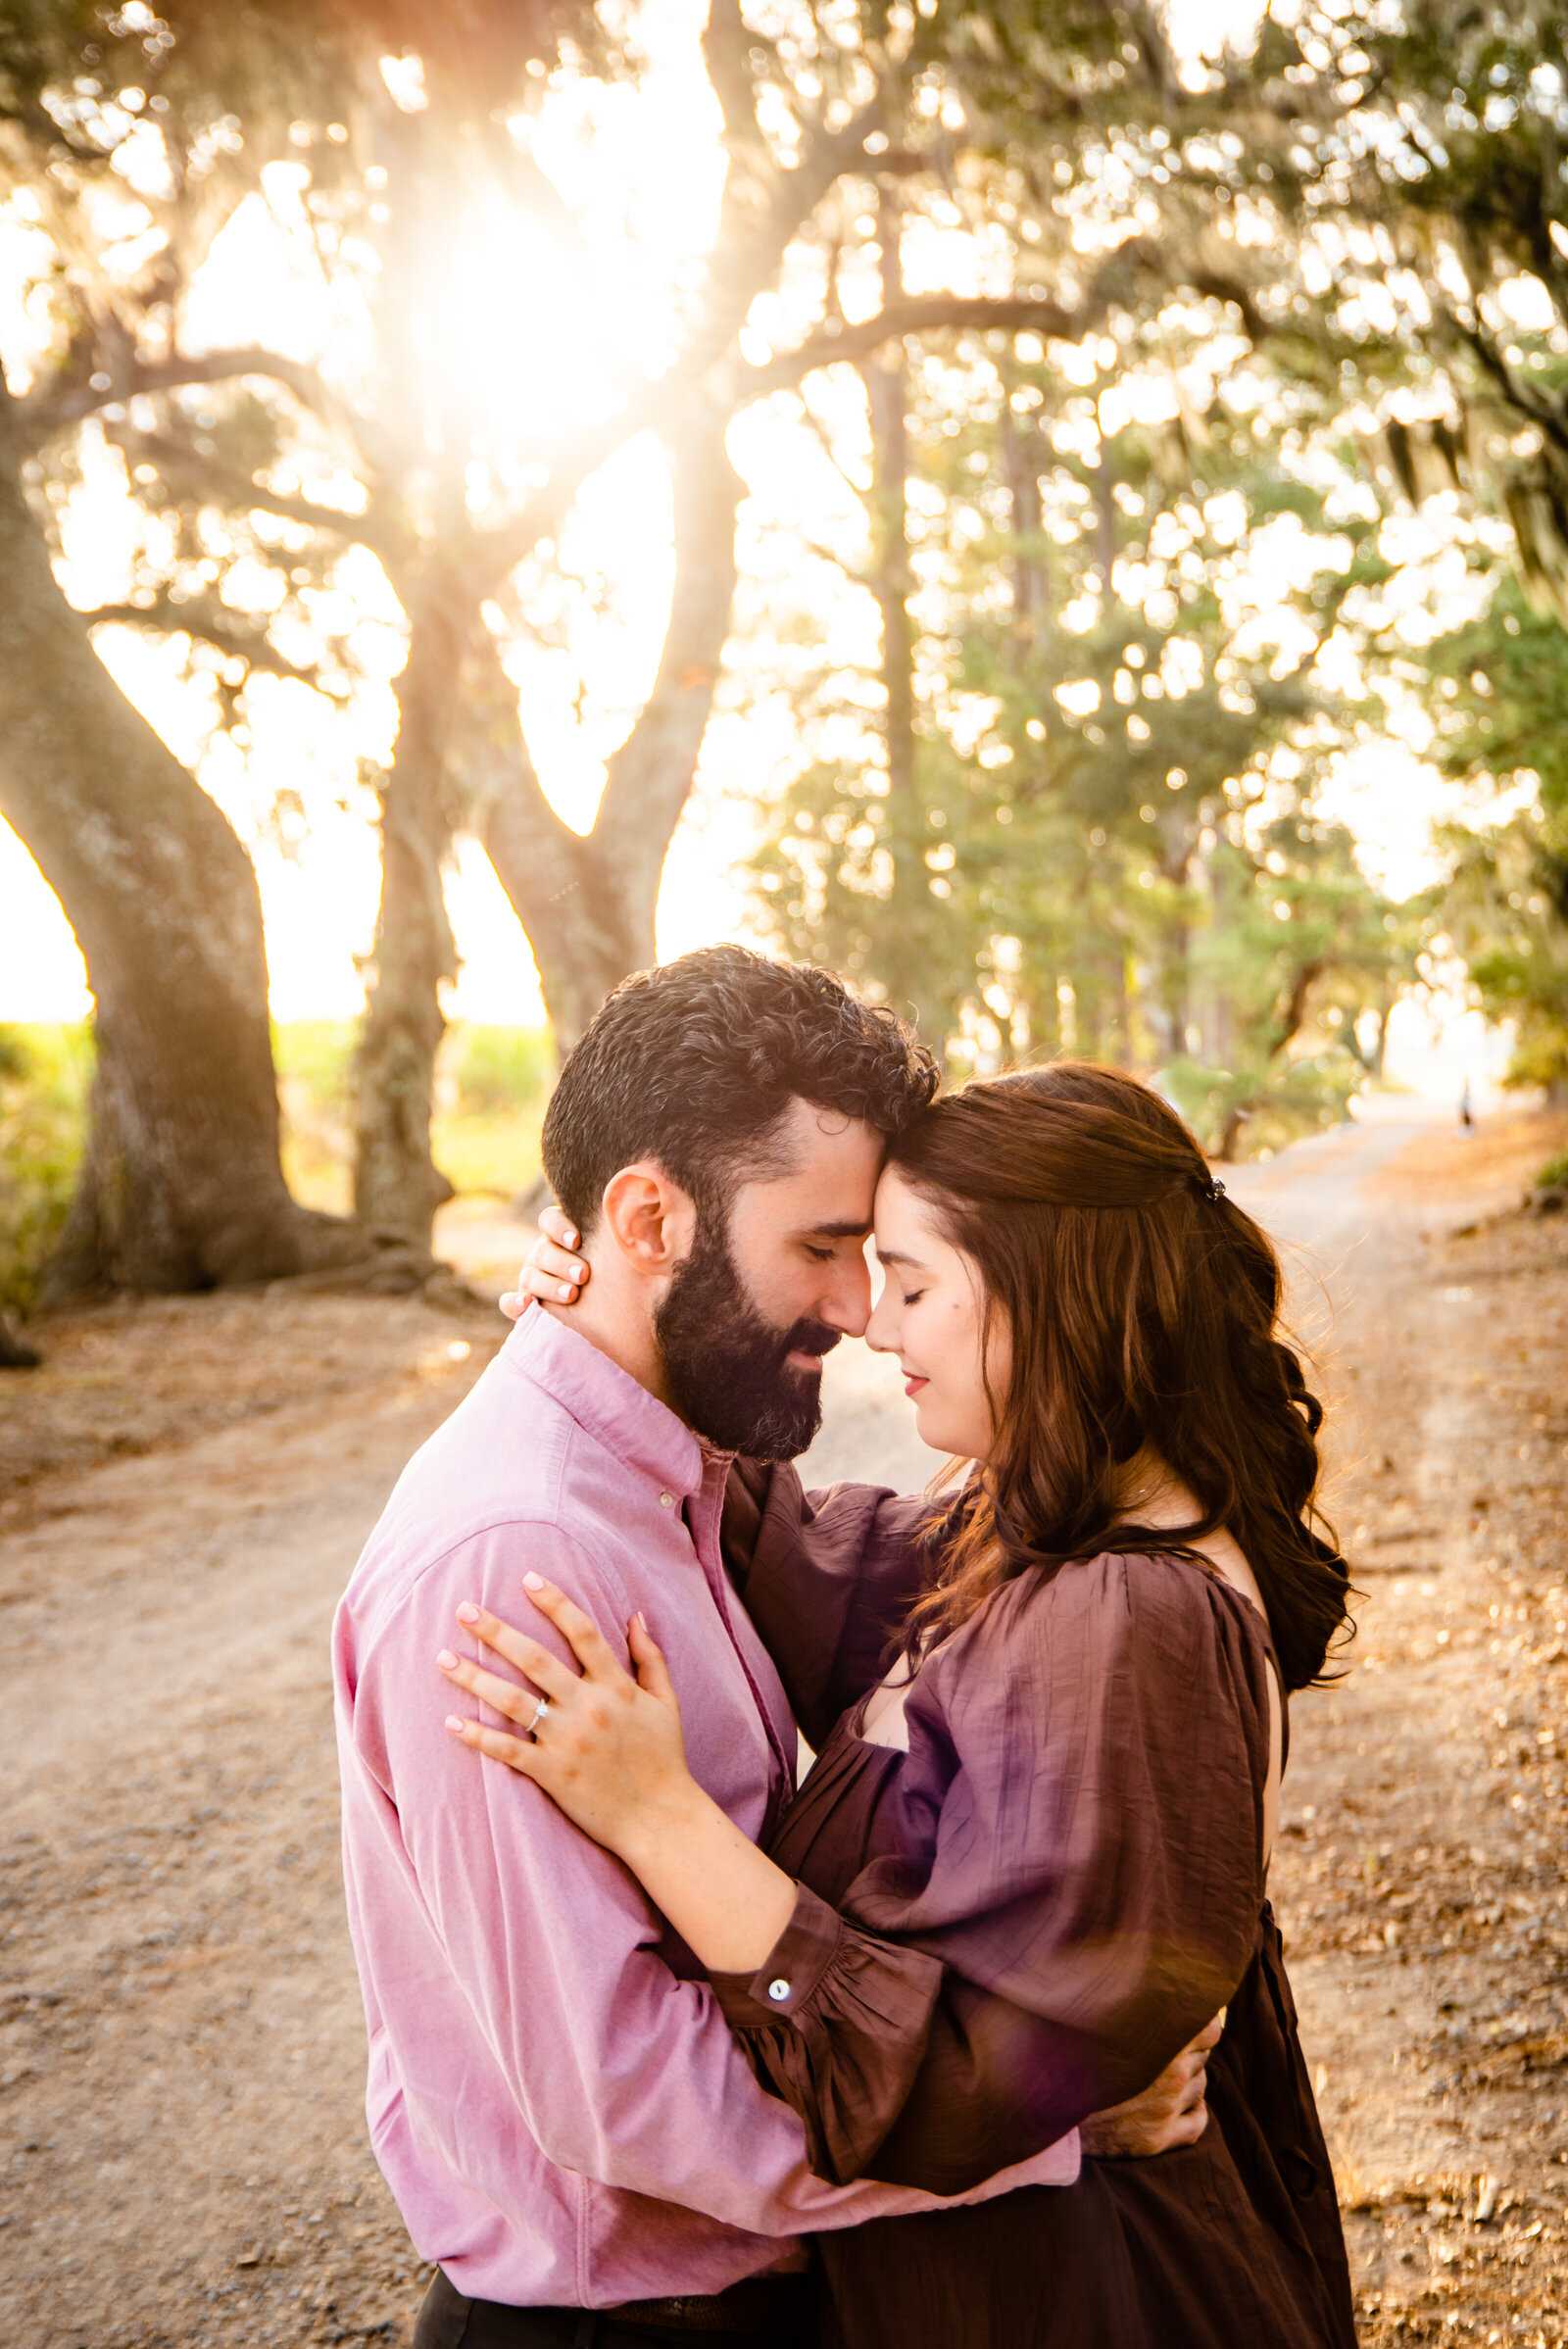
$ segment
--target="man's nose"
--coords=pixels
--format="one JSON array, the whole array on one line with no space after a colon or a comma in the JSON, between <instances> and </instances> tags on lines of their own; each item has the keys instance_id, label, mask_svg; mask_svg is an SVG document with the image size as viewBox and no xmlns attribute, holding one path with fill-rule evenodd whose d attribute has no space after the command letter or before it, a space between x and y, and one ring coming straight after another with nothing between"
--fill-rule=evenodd
<instances>
[{"instance_id":1,"label":"man's nose","mask_svg":"<svg viewBox=\"0 0 1568 2349\"><path fill-rule=\"evenodd\" d=\"M831 1293L822 1299L819 1318L827 1325L851 1337L861 1337L865 1332L871 1313L871 1287L869 1269L862 1252L837 1262Z\"/></svg>"}]
</instances>

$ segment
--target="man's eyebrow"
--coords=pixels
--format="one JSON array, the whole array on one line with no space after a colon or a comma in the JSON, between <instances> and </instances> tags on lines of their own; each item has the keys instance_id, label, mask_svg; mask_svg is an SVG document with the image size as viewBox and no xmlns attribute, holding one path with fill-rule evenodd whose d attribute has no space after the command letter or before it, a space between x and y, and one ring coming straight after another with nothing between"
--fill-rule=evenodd
<instances>
[{"instance_id":1,"label":"man's eyebrow","mask_svg":"<svg viewBox=\"0 0 1568 2349\"><path fill-rule=\"evenodd\" d=\"M869 1223L851 1219L816 1223L805 1228L806 1235L813 1238L858 1240L863 1243L870 1231Z\"/></svg>"}]
</instances>

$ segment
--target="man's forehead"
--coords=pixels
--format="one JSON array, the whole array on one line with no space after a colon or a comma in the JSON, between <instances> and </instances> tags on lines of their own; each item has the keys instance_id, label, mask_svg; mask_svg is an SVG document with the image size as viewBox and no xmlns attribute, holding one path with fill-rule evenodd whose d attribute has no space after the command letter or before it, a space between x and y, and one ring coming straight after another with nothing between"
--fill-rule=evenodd
<instances>
[{"instance_id":1,"label":"man's forehead","mask_svg":"<svg viewBox=\"0 0 1568 2349\"><path fill-rule=\"evenodd\" d=\"M800 1100L792 1101L781 1126L779 1158L772 1168L742 1188L771 1219L823 1237L863 1239L870 1230L875 1188L886 1152L886 1137L863 1122Z\"/></svg>"}]
</instances>

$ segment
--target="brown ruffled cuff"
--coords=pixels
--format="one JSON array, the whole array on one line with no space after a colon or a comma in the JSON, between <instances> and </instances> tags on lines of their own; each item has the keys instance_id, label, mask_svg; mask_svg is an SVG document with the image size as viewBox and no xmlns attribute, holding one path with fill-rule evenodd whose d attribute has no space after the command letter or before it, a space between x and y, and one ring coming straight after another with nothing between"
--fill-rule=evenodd
<instances>
[{"instance_id":1,"label":"brown ruffled cuff","mask_svg":"<svg viewBox=\"0 0 1568 2349\"><path fill-rule=\"evenodd\" d=\"M807 2127L813 2173L837 2184L862 2177L906 2103L924 2056L944 1972L939 1960L865 1933L801 1884L790 1924L755 1975L710 1975L717 2001L763 2085L792 2106Z\"/></svg>"}]
</instances>

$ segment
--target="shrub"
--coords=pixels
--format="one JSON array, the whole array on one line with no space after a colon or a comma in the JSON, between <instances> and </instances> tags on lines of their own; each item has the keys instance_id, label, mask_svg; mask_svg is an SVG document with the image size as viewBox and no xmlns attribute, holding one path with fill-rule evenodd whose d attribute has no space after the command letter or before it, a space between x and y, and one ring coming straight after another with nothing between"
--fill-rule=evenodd
<instances>
[{"instance_id":1,"label":"shrub","mask_svg":"<svg viewBox=\"0 0 1568 2349\"><path fill-rule=\"evenodd\" d=\"M0 1304L25 1315L35 1302L42 1270L63 1227L74 1186L84 1141L86 1101L92 1074L92 1037L87 1025L38 1024L0 1026Z\"/></svg>"},{"instance_id":2,"label":"shrub","mask_svg":"<svg viewBox=\"0 0 1568 2349\"><path fill-rule=\"evenodd\" d=\"M538 1169L538 1135L556 1062L549 1030L457 1022L446 1032L437 1065L432 1139L434 1160L461 1193L509 1197L526 1188ZM292 1021L274 1027L273 1042L283 1124L283 1161L290 1190L306 1204L335 1212L351 1211L354 1121L353 1067L358 1026L353 1021Z\"/></svg>"},{"instance_id":3,"label":"shrub","mask_svg":"<svg viewBox=\"0 0 1568 2349\"><path fill-rule=\"evenodd\" d=\"M348 1020L308 1020L273 1024L272 1039L282 1124L282 1155L285 1177L294 1196L307 1205L332 1212L349 1212L352 1202L352 1065L358 1023Z\"/></svg>"},{"instance_id":4,"label":"shrub","mask_svg":"<svg viewBox=\"0 0 1568 2349\"><path fill-rule=\"evenodd\" d=\"M555 1072L555 1046L548 1030L461 1023L448 1033L440 1066L432 1143L435 1161L461 1195L511 1199L526 1191L538 1172L540 1130Z\"/></svg>"},{"instance_id":5,"label":"shrub","mask_svg":"<svg viewBox=\"0 0 1568 2349\"><path fill-rule=\"evenodd\" d=\"M549 1030L474 1024L454 1029L450 1040L448 1068L456 1093L456 1106L461 1113L475 1115L512 1114L531 1107L553 1079L556 1055Z\"/></svg>"}]
</instances>

